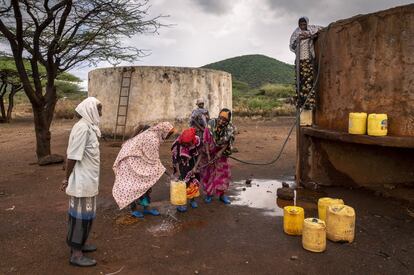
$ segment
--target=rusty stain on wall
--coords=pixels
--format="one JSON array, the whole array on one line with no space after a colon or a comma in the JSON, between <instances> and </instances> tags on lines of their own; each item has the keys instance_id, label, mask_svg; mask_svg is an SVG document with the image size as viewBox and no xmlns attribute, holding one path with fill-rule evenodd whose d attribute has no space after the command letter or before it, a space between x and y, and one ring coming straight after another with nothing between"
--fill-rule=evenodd
<instances>
[{"instance_id":1,"label":"rusty stain on wall","mask_svg":"<svg viewBox=\"0 0 414 275\"><path fill-rule=\"evenodd\" d=\"M348 116L350 112L387 113L389 120L389 135L414 139L414 3L380 12L355 17L333 23L321 32L316 43L317 56L322 53L317 98L317 108L315 112L315 126L321 129L343 132L348 132ZM333 141L301 134L301 144L300 149L302 169L302 181L314 181L326 185L368 186L383 185L388 183L414 186L414 148L400 148Z\"/></svg>"}]
</instances>

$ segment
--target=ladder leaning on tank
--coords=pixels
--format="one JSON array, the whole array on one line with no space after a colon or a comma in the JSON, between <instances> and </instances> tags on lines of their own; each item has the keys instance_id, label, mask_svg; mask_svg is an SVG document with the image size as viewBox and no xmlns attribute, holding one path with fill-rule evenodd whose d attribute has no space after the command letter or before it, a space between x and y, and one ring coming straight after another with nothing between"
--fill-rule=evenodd
<instances>
[{"instance_id":1,"label":"ladder leaning on tank","mask_svg":"<svg viewBox=\"0 0 414 275\"><path fill-rule=\"evenodd\" d=\"M129 104L129 100L133 70L130 68L123 68L121 80L119 96L115 127L113 137L114 140L117 140L118 137L122 136L122 142L125 138L125 134L127 122L128 110ZM122 127L122 135L118 135L118 130Z\"/></svg>"}]
</instances>

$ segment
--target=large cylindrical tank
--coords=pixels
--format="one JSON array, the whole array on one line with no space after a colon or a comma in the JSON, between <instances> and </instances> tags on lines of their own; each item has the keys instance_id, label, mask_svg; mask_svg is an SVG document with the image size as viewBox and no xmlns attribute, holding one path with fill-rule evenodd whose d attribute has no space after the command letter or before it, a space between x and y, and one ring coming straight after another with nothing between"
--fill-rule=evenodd
<instances>
[{"instance_id":1,"label":"large cylindrical tank","mask_svg":"<svg viewBox=\"0 0 414 275\"><path fill-rule=\"evenodd\" d=\"M118 105L121 86L122 76L131 75L131 81L125 135L130 134L138 123L151 123L162 121L188 120L195 105L197 98L204 98L206 107L209 111L211 117L216 117L221 108L232 108L232 79L230 73L207 69L171 67L134 66L132 67L117 67L96 69L89 72L88 79L88 95L97 97L103 103L103 114L100 125L101 131L106 135L113 135L116 126ZM128 80L124 80L123 86L128 86ZM118 127L117 133L123 132Z\"/></svg>"}]
</instances>

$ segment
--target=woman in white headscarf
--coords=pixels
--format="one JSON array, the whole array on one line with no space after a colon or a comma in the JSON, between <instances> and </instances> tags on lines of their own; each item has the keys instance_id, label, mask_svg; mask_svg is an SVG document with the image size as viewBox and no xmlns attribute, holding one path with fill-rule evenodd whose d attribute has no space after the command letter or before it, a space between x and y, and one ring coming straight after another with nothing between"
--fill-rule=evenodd
<instances>
[{"instance_id":1,"label":"woman in white headscarf","mask_svg":"<svg viewBox=\"0 0 414 275\"><path fill-rule=\"evenodd\" d=\"M132 215L141 219L146 214L157 216L160 213L155 209L149 209L150 199L150 192L152 187L161 177L166 170L162 164L159 155L160 144L169 137L175 131L170 122L162 122L142 132L126 141L122 146L113 166L113 170L115 174L115 181L112 192L114 198L120 209L131 206ZM135 207L138 204L144 207L143 212L136 210Z\"/></svg>"},{"instance_id":2,"label":"woman in white headscarf","mask_svg":"<svg viewBox=\"0 0 414 275\"><path fill-rule=\"evenodd\" d=\"M300 75L299 75L300 83L299 91L297 91L297 96L296 103L298 108L313 109L315 105L315 99L314 94L310 95L314 79L314 62L315 56L313 40L319 30L323 28L323 27L315 25L309 25L309 19L306 17L301 17L298 21L298 26L292 34L290 40L290 50L296 54L297 61L296 66L299 60Z\"/></svg>"},{"instance_id":3,"label":"woman in white headscarf","mask_svg":"<svg viewBox=\"0 0 414 275\"><path fill-rule=\"evenodd\" d=\"M102 114L102 106L99 100L93 97L88 97L79 104L75 110L81 118L73 127L70 134L67 152L67 156L66 177L62 184L62 190L66 190L67 195L69 195L69 213L67 243L71 249L70 264L84 267L96 265L96 261L83 255L83 252L91 252L96 250L95 246L86 244L91 227L96 215L96 197L98 193L99 178L100 158L99 143L98 139L101 135L99 128L99 121Z\"/></svg>"}]
</instances>

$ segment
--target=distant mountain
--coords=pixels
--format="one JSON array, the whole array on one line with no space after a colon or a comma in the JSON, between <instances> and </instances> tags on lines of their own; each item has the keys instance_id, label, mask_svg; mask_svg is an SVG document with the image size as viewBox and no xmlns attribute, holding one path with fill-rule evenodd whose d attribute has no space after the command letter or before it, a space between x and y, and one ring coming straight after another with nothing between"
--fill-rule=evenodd
<instances>
[{"instance_id":1,"label":"distant mountain","mask_svg":"<svg viewBox=\"0 0 414 275\"><path fill-rule=\"evenodd\" d=\"M252 87L259 87L266 83L285 84L290 84L294 83L294 66L264 55L244 55L209 64L202 67L203 68L215 69L225 71L231 73L234 79L240 81L247 83Z\"/></svg>"}]
</instances>

